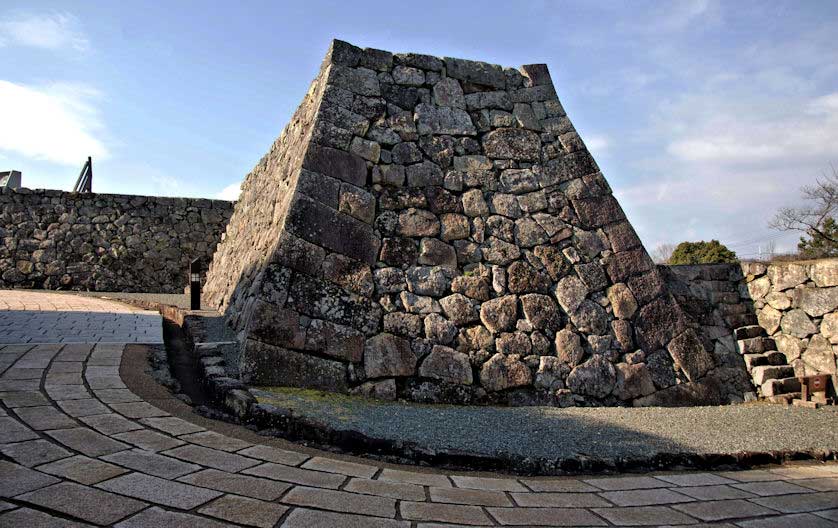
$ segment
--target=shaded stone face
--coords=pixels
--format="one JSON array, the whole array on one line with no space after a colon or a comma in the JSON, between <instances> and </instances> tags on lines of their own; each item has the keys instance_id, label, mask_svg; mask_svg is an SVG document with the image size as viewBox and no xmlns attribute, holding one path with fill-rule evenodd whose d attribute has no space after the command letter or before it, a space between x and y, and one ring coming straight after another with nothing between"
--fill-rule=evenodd
<instances>
[{"instance_id":1,"label":"shaded stone face","mask_svg":"<svg viewBox=\"0 0 838 528\"><path fill-rule=\"evenodd\" d=\"M367 50L337 41L304 101L284 132L245 182L243 195L210 273L210 299L227 310L228 321L243 338L345 366L344 380L333 389L381 398L423 397L417 387L455 387L458 400L503 403L533 401L615 405L649 396L649 388L665 388L682 381L708 375L706 358L693 342L670 344L687 329L688 320L659 275L560 103L545 65L530 65L518 71L481 62ZM264 361L264 379L276 376L293 386L294 373L277 373L264 353L247 364L252 372Z\"/></svg>"}]
</instances>

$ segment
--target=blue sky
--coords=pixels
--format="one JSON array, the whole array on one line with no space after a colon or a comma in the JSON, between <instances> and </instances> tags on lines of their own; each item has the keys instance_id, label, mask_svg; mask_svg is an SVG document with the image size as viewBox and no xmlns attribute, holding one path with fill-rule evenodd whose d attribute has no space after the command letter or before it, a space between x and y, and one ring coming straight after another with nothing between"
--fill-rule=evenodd
<instances>
[{"instance_id":1,"label":"blue sky","mask_svg":"<svg viewBox=\"0 0 838 528\"><path fill-rule=\"evenodd\" d=\"M796 204L799 185L811 183L838 160L838 3L829 1L717 2L712 0L604 2L410 2L150 2L4 1L0 7L0 167L22 170L26 186L70 189L87 154L94 155L94 188L100 192L214 197L234 195L235 186L266 151L304 95L332 38L392 51L412 51L482 60L510 66L541 62L549 64L561 100L650 251L659 243L718 238L746 257L773 241L780 250L793 247L795 235L780 236L765 225L778 206Z\"/></svg>"}]
</instances>

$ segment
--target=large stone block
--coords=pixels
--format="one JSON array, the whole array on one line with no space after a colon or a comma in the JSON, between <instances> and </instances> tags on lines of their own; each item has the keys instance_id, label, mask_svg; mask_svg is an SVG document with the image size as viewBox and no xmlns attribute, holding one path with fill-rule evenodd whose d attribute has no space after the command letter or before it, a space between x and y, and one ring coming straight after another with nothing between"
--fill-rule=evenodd
<instances>
[{"instance_id":1,"label":"large stone block","mask_svg":"<svg viewBox=\"0 0 838 528\"><path fill-rule=\"evenodd\" d=\"M338 252L355 259L371 264L375 263L380 245L380 240L376 236L371 226L350 216L337 212L326 206L299 194L290 207L285 226L293 234L308 241Z\"/></svg>"},{"instance_id":2,"label":"large stone block","mask_svg":"<svg viewBox=\"0 0 838 528\"><path fill-rule=\"evenodd\" d=\"M294 351L253 340L247 339L243 347L239 367L242 380L253 385L270 386L285 386L309 388L337 392L346 392L348 388L347 364L337 361L316 357L304 352Z\"/></svg>"},{"instance_id":3,"label":"large stone block","mask_svg":"<svg viewBox=\"0 0 838 528\"><path fill-rule=\"evenodd\" d=\"M302 167L316 173L350 183L359 187L364 187L367 177L367 169L365 161L359 156L332 148L312 144L308 149L302 163Z\"/></svg>"},{"instance_id":4,"label":"large stone block","mask_svg":"<svg viewBox=\"0 0 838 528\"><path fill-rule=\"evenodd\" d=\"M368 378L392 377L401 376L410 376L415 373L417 359L407 340L393 335L384 333L371 338L367 340L364 351L364 369Z\"/></svg>"},{"instance_id":5,"label":"large stone block","mask_svg":"<svg viewBox=\"0 0 838 528\"><path fill-rule=\"evenodd\" d=\"M473 380L472 369L467 355L444 346L434 346L431 352L425 359L420 367L419 372L419 376L432 378L455 384L471 385Z\"/></svg>"},{"instance_id":6,"label":"large stone block","mask_svg":"<svg viewBox=\"0 0 838 528\"><path fill-rule=\"evenodd\" d=\"M671 340L667 348L676 364L684 373L689 381L695 381L700 378L716 365L712 356L704 347L701 341L692 329L687 329L683 333Z\"/></svg>"}]
</instances>

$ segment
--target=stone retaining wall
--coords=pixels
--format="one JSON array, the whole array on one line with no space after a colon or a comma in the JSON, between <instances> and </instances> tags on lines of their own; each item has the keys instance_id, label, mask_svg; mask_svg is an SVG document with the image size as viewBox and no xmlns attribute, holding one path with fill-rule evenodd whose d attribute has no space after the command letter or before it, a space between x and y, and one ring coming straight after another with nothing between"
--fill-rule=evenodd
<instances>
[{"instance_id":1,"label":"stone retaining wall","mask_svg":"<svg viewBox=\"0 0 838 528\"><path fill-rule=\"evenodd\" d=\"M799 385L792 377L816 374L831 374L836 383L836 357L838 353L838 258L813 261L765 263L757 262L733 264L662 267L670 289L701 331L707 344L711 342L717 357L728 357L731 365L739 365L744 361L753 378L755 389L761 397L772 397L785 393L799 391ZM783 355L778 358L775 350Z\"/></svg>"},{"instance_id":2,"label":"stone retaining wall","mask_svg":"<svg viewBox=\"0 0 838 528\"><path fill-rule=\"evenodd\" d=\"M224 242L220 245L207 278L207 300L225 313L243 343L240 370L245 381L259 385L288 385L423 401L574 405L620 405L720 403L742 398L739 387L716 379L719 364L668 290L560 103L545 65L524 65L519 70L475 61L364 49L335 41L307 95L278 140L246 179Z\"/></svg>"},{"instance_id":3,"label":"stone retaining wall","mask_svg":"<svg viewBox=\"0 0 838 528\"><path fill-rule=\"evenodd\" d=\"M201 257L207 263L211 259L232 213L233 203L217 200L102 194L80 194L54 190L0 189L0 239L4 240L0 252L0 288L37 288L99 291L182 292L187 283L186 271L191 260Z\"/></svg>"}]
</instances>

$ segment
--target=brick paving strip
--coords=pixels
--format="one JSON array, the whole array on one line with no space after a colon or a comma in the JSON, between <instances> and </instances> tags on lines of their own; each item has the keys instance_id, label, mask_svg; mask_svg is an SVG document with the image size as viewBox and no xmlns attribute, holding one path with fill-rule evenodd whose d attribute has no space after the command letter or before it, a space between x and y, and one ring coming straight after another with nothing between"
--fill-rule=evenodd
<instances>
[{"instance_id":1,"label":"brick paving strip","mask_svg":"<svg viewBox=\"0 0 838 528\"><path fill-rule=\"evenodd\" d=\"M510 478L471 474L452 475L396 466L387 467L303 449L284 449L245 441L180 418L137 395L121 378L118 370L102 370L117 366L142 350L123 343L76 343L34 344L0 344L0 527L59 526L116 526L121 528L155 526L202 527L241 526L270 527L395 527L436 528L456 526L642 526L711 524L715 526L749 528L792 527L838 527L838 463L806 464L776 468L728 472L680 472L562 478ZM88 298L80 298L52 308L83 311ZM125 306L114 303L113 310L125 310ZM90 298L102 309L104 301ZM35 301L42 310L47 301Z\"/></svg>"}]
</instances>

